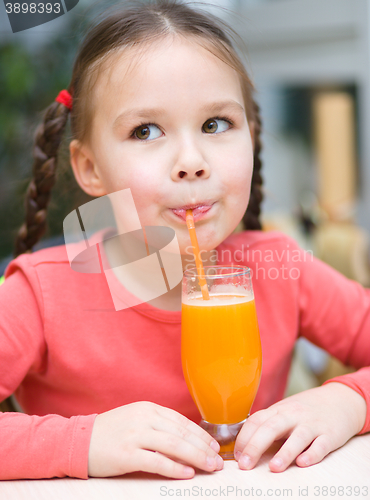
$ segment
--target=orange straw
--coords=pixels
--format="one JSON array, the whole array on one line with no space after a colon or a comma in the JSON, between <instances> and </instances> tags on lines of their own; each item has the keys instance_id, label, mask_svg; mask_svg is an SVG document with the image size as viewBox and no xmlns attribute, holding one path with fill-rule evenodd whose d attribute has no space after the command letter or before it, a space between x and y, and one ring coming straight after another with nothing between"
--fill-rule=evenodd
<instances>
[{"instance_id":1,"label":"orange straw","mask_svg":"<svg viewBox=\"0 0 370 500\"><path fill-rule=\"evenodd\" d=\"M205 278L203 266L200 254L198 242L196 234L194 221L193 216L192 209L186 209L186 221L189 232L194 254L196 265L197 270L199 277L199 281L200 287L202 292L203 300L209 300L209 294L207 284Z\"/></svg>"}]
</instances>

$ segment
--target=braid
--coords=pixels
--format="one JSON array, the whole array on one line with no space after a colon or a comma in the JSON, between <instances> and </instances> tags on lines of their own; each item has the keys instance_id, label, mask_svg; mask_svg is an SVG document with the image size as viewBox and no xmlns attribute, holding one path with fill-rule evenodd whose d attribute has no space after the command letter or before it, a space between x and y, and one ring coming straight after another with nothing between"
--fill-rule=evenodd
<instances>
[{"instance_id":1,"label":"braid","mask_svg":"<svg viewBox=\"0 0 370 500\"><path fill-rule=\"evenodd\" d=\"M33 246L40 240L46 229L46 214L47 208L50 198L51 190L55 182L55 175L57 164L57 154L62 138L68 117L69 109L57 102L53 102L46 110L42 124L40 124L35 133L35 143L33 151L34 162L33 165L33 178L29 184L26 195L25 204L26 220L18 232L15 243L14 257L26 252L30 252Z\"/></svg>"},{"instance_id":2,"label":"braid","mask_svg":"<svg viewBox=\"0 0 370 500\"><path fill-rule=\"evenodd\" d=\"M260 207L263 197L262 190L262 186L263 180L261 174L262 163L260 158L261 144L260 138L261 128L261 120L259 111L259 107L253 100L253 106L254 138L254 165L251 186L250 200L246 211L242 219L246 230L262 230L262 225L259 218L261 210Z\"/></svg>"}]
</instances>

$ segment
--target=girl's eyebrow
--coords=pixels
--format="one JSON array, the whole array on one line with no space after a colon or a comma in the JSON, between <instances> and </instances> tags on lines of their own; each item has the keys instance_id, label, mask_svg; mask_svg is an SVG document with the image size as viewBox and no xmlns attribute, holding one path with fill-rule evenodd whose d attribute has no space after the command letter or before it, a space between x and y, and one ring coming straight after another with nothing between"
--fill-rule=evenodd
<instances>
[{"instance_id":1,"label":"girl's eyebrow","mask_svg":"<svg viewBox=\"0 0 370 500\"><path fill-rule=\"evenodd\" d=\"M146 108L148 109L132 108L134 109L129 109L121 113L114 121L113 125L113 129L120 125L122 120L127 120L135 118L147 119L152 118L157 118L166 114L166 110L163 108ZM202 112L214 113L217 114L223 111L228 111L226 110L241 112L245 113L245 109L241 104L234 100L226 100L228 101L223 101L205 104L198 109Z\"/></svg>"},{"instance_id":2,"label":"girl's eyebrow","mask_svg":"<svg viewBox=\"0 0 370 500\"><path fill-rule=\"evenodd\" d=\"M243 105L238 102L234 100L228 100L226 101L222 101L204 105L200 109L202 112L219 113L226 110L237 111L245 113L245 110Z\"/></svg>"},{"instance_id":3,"label":"girl's eyebrow","mask_svg":"<svg viewBox=\"0 0 370 500\"><path fill-rule=\"evenodd\" d=\"M135 118L139 118L144 119L151 117L158 118L166 112L163 108L149 108L145 109L133 108L123 112L114 120L113 124L113 128L116 128L123 120L127 120Z\"/></svg>"}]
</instances>

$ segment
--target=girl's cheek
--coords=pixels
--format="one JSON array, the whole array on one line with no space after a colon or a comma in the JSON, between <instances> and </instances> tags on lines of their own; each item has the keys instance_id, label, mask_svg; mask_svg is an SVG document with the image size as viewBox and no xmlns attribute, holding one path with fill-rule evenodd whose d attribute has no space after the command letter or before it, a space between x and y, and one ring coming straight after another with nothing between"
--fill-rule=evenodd
<instances>
[{"instance_id":1,"label":"girl's cheek","mask_svg":"<svg viewBox=\"0 0 370 500\"><path fill-rule=\"evenodd\" d=\"M135 193L137 197L143 194L147 194L150 190L151 181L150 176L150 169L146 168L140 168L140 165L131 165L122 161L122 164L117 165L110 177L110 182L111 186L117 186L117 189L125 189L130 188L133 194Z\"/></svg>"},{"instance_id":2,"label":"girl's cheek","mask_svg":"<svg viewBox=\"0 0 370 500\"><path fill-rule=\"evenodd\" d=\"M232 172L233 177L237 178L241 180L250 178L252 176L253 168L253 154L252 145L248 140L240 144L236 144L234 148L230 150L224 159L228 167L227 169L227 173Z\"/></svg>"},{"instance_id":3,"label":"girl's cheek","mask_svg":"<svg viewBox=\"0 0 370 500\"><path fill-rule=\"evenodd\" d=\"M225 182L235 193L240 192L244 192L250 185L252 177L253 171L253 161L248 162L242 161L231 164L231 168L227 170L227 174L225 177Z\"/></svg>"}]
</instances>

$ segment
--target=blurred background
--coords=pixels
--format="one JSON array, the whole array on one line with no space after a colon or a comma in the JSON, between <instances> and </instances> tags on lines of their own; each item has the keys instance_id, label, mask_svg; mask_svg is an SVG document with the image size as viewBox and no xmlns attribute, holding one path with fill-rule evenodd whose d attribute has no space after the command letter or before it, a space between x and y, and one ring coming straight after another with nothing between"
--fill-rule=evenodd
<instances>
[{"instance_id":1,"label":"blurred background","mask_svg":"<svg viewBox=\"0 0 370 500\"><path fill-rule=\"evenodd\" d=\"M299 244L347 276L370 287L369 246L370 220L370 142L367 136L370 130L370 0L213 0L193 3L204 6L231 24L241 38L237 46L256 85L256 99L260 105L263 122L263 165L264 187L263 222L265 230L280 230L295 238ZM48 23L13 34L2 1L0 5L0 277L12 255L15 235L23 220L23 196L31 175L33 134L45 108L53 101L60 90L68 86L75 53L89 20L106 7L119 2L80 0L77 6L62 16ZM350 370L308 342L300 340L297 344L287 395L312 387L330 377ZM62 223L65 216L85 200L69 170L59 176L48 211L49 227L42 244L63 243ZM68 163L67 147L69 135L68 130L59 160Z\"/></svg>"}]
</instances>

